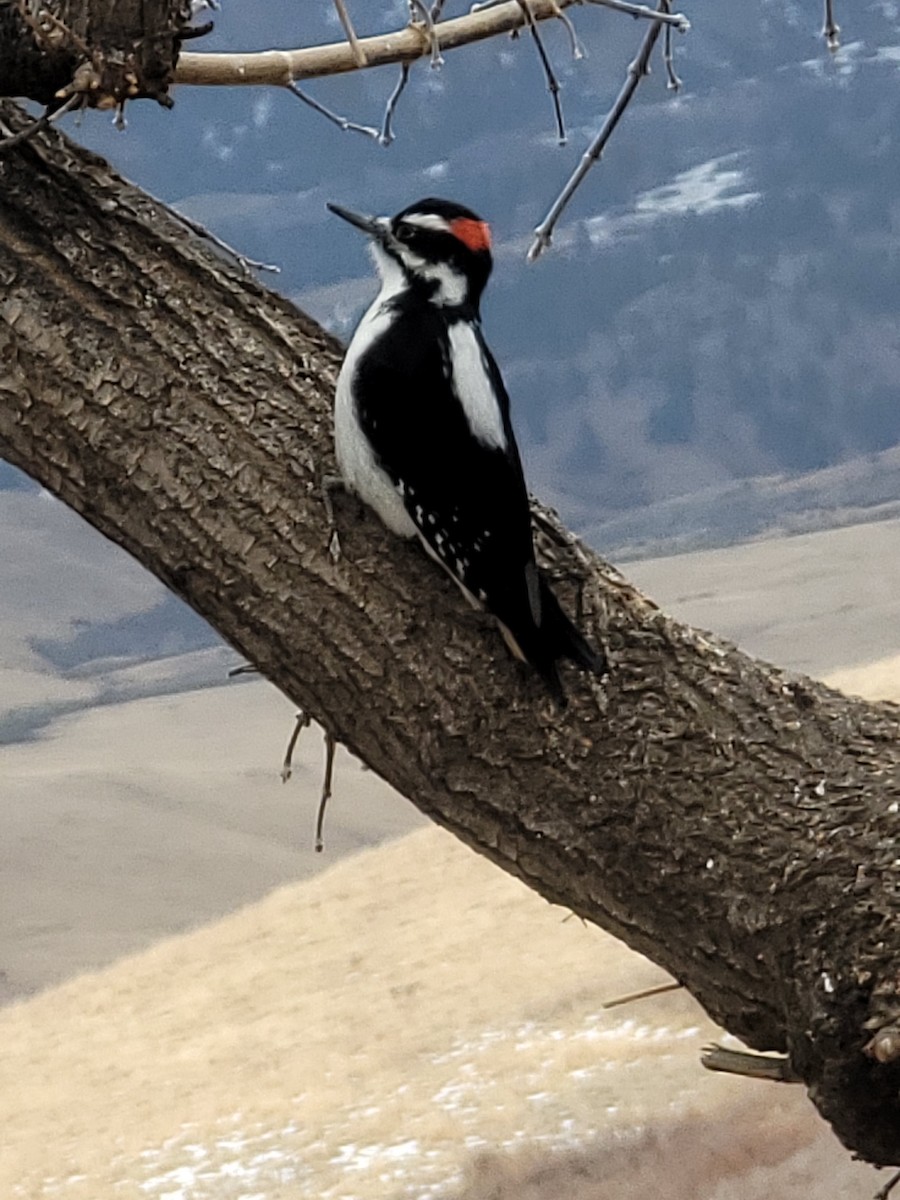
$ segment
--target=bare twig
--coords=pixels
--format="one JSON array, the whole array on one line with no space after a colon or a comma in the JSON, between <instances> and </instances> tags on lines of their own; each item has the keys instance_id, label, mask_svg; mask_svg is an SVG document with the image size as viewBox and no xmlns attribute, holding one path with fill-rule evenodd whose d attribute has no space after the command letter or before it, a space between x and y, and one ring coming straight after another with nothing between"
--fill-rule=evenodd
<instances>
[{"instance_id":1,"label":"bare twig","mask_svg":"<svg viewBox=\"0 0 900 1200\"><path fill-rule=\"evenodd\" d=\"M393 127L393 121L397 105L408 83L410 72L410 63L402 63L398 80L387 101L385 109L379 141L384 146L389 146L395 138Z\"/></svg>"},{"instance_id":2,"label":"bare twig","mask_svg":"<svg viewBox=\"0 0 900 1200\"><path fill-rule=\"evenodd\" d=\"M662 14L657 10L645 5L629 3L624 0L591 0L589 1L635 17L657 21L661 21L665 24L673 26L679 33L687 33L690 29L690 22L684 14L667 12Z\"/></svg>"},{"instance_id":3,"label":"bare twig","mask_svg":"<svg viewBox=\"0 0 900 1200\"><path fill-rule=\"evenodd\" d=\"M325 745L326 755L323 784L317 816L315 839L315 850L318 854L323 851L324 847L323 831L326 805L332 794L332 784L336 742L334 735L325 730Z\"/></svg>"},{"instance_id":4,"label":"bare twig","mask_svg":"<svg viewBox=\"0 0 900 1200\"><path fill-rule=\"evenodd\" d=\"M828 50L832 53L836 53L840 47L840 28L834 18L834 0L825 0L824 7L825 11L822 35L825 39Z\"/></svg>"},{"instance_id":5,"label":"bare twig","mask_svg":"<svg viewBox=\"0 0 900 1200\"><path fill-rule=\"evenodd\" d=\"M431 65L432 69L439 69L444 62L440 49L440 44L435 31L434 19L431 10L424 0L408 0L410 12L410 23L413 28L418 30L426 42L429 49Z\"/></svg>"},{"instance_id":6,"label":"bare twig","mask_svg":"<svg viewBox=\"0 0 900 1200\"><path fill-rule=\"evenodd\" d=\"M803 1081L793 1069L788 1058L784 1056L764 1055L727 1049L719 1045L714 1044L704 1048L701 1058L702 1065L709 1070L772 1081L786 1083L798 1083Z\"/></svg>"},{"instance_id":7,"label":"bare twig","mask_svg":"<svg viewBox=\"0 0 900 1200\"><path fill-rule=\"evenodd\" d=\"M259 85L284 86L291 82L359 70L351 47L346 41L327 45L285 51L273 50L256 53L182 53L176 66L175 83L218 86ZM440 51L444 52L520 29L526 21L518 0L504 0L485 10L434 24L434 36ZM419 29L409 28L359 40L369 68L414 61L428 52ZM588 3L610 7L634 16L651 18L656 22L670 23L680 31L687 31L689 23L683 14L661 14L643 5L626 3L622 0L587 0ZM532 18L537 22L560 17L559 13L582 0L530 0Z\"/></svg>"},{"instance_id":8,"label":"bare twig","mask_svg":"<svg viewBox=\"0 0 900 1200\"><path fill-rule=\"evenodd\" d=\"M17 133L11 134L0 141L0 155L5 153L28 140L41 130L46 128L52 123L81 103L81 95L71 95L66 102L52 111L49 106L35 121Z\"/></svg>"},{"instance_id":9,"label":"bare twig","mask_svg":"<svg viewBox=\"0 0 900 1200\"><path fill-rule=\"evenodd\" d=\"M248 273L252 270L260 270L279 274L281 269L278 265L263 262L248 257L218 237L200 223L180 212L174 206L171 211L180 223L185 226L198 236L210 242L230 257ZM237 668L228 673L232 675L250 672L250 668Z\"/></svg>"},{"instance_id":10,"label":"bare twig","mask_svg":"<svg viewBox=\"0 0 900 1200\"><path fill-rule=\"evenodd\" d=\"M610 1009L643 999L681 989L683 985L677 981L671 980L666 982L614 998L601 1004L603 1009Z\"/></svg>"},{"instance_id":11,"label":"bare twig","mask_svg":"<svg viewBox=\"0 0 900 1200\"><path fill-rule=\"evenodd\" d=\"M889 1195L900 1182L900 1170L890 1177L886 1184L875 1193L873 1200L888 1200Z\"/></svg>"},{"instance_id":12,"label":"bare twig","mask_svg":"<svg viewBox=\"0 0 900 1200\"><path fill-rule=\"evenodd\" d=\"M586 52L573 23L566 13L557 5L557 11L556 15L559 20L564 26L569 36L572 55L574 60L579 61L586 57Z\"/></svg>"},{"instance_id":13,"label":"bare twig","mask_svg":"<svg viewBox=\"0 0 900 1200\"><path fill-rule=\"evenodd\" d=\"M344 0L333 0L338 16L345 33L357 66L363 68L368 64L365 52L360 43L351 20Z\"/></svg>"},{"instance_id":14,"label":"bare twig","mask_svg":"<svg viewBox=\"0 0 900 1200\"><path fill-rule=\"evenodd\" d=\"M674 60L672 46L672 27L668 25L664 29L663 58L667 76L667 88L674 92L678 92L683 84L674 69ZM670 4L670 0L666 0L666 10L668 11Z\"/></svg>"},{"instance_id":15,"label":"bare twig","mask_svg":"<svg viewBox=\"0 0 900 1200\"><path fill-rule=\"evenodd\" d=\"M626 80L601 128L583 155L578 166L566 183L545 217L535 230L534 239L527 255L528 261L534 262L551 242L553 231L561 215L571 200L575 192L592 167L601 157L604 149L642 79L649 73L649 60L663 25L657 20L646 33L637 55L628 68ZM669 0L660 0L660 16L662 10Z\"/></svg>"},{"instance_id":16,"label":"bare twig","mask_svg":"<svg viewBox=\"0 0 900 1200\"><path fill-rule=\"evenodd\" d=\"M627 0L586 0L586 2L611 9L633 17L656 21L661 19L658 10L652 8L642 4L632 3ZM690 21L681 13L661 18L666 22L676 26L679 32L687 32L690 28ZM471 6L470 12L480 12L497 7L506 2L506 0L481 0ZM562 17L560 0L558 0L556 16ZM575 0L577 4L583 0Z\"/></svg>"},{"instance_id":17,"label":"bare twig","mask_svg":"<svg viewBox=\"0 0 900 1200\"><path fill-rule=\"evenodd\" d=\"M567 138L560 97L560 86L547 54L536 23L531 12L530 0L518 0L528 23L544 73L548 90L551 95L557 128L558 144L562 145L566 144Z\"/></svg>"},{"instance_id":18,"label":"bare twig","mask_svg":"<svg viewBox=\"0 0 900 1200\"><path fill-rule=\"evenodd\" d=\"M360 124L352 121L336 113L298 87L295 83L290 82L285 85L288 90L304 103L344 131L358 132L377 141L380 137L380 131L373 127Z\"/></svg>"},{"instance_id":19,"label":"bare twig","mask_svg":"<svg viewBox=\"0 0 900 1200\"><path fill-rule=\"evenodd\" d=\"M292 762L295 748L302 730L311 724L311 717L301 709L296 715L294 728L290 736L286 749L281 771L281 778L283 783L287 783L291 777L293 769Z\"/></svg>"}]
</instances>

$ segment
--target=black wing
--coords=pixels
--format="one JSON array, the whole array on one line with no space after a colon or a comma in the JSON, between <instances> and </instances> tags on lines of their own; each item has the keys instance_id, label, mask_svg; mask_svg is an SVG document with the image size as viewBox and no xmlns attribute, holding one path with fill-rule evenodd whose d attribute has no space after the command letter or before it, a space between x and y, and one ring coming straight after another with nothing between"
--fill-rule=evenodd
<instances>
[{"instance_id":1,"label":"black wing","mask_svg":"<svg viewBox=\"0 0 900 1200\"><path fill-rule=\"evenodd\" d=\"M509 422L508 401L499 373L488 353L485 358L500 403L507 444L501 449L476 440L450 386L449 347L446 321L436 309L402 313L362 359L354 385L360 423L384 470L401 492L406 509L425 542L458 581L496 613L527 600L525 593L525 567L534 560L527 494L519 455Z\"/></svg>"},{"instance_id":2,"label":"black wing","mask_svg":"<svg viewBox=\"0 0 900 1200\"><path fill-rule=\"evenodd\" d=\"M565 654L593 670L602 665L566 617L535 565L529 503L520 458L509 418L509 401L498 367L478 334L482 355L498 401L506 442L502 448L477 440L451 387L447 322L437 308L416 306L402 313L362 359L354 385L360 423L383 469L401 493L405 506L423 541L459 583L497 617L512 639L511 648L538 670L558 697L562 695L554 661Z\"/></svg>"}]
</instances>

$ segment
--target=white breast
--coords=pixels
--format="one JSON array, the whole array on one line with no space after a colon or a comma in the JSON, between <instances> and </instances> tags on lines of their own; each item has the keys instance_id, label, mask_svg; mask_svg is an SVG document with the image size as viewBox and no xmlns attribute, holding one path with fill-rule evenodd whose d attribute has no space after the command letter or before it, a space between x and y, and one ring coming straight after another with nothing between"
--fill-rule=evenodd
<instances>
[{"instance_id":1,"label":"white breast","mask_svg":"<svg viewBox=\"0 0 900 1200\"><path fill-rule=\"evenodd\" d=\"M507 442L501 413L479 341L473 328L467 321L457 321L450 324L448 331L452 384L473 435L483 444L500 449L506 449Z\"/></svg>"},{"instance_id":2,"label":"white breast","mask_svg":"<svg viewBox=\"0 0 900 1200\"><path fill-rule=\"evenodd\" d=\"M373 342L383 334L391 319L386 303L394 293L385 287L364 315L349 345L337 382L334 417L335 449L338 466L345 485L373 509L388 528L400 536L411 537L416 534L416 528L406 511L400 494L386 473L378 464L370 444L360 426L353 398L352 384L359 360Z\"/></svg>"}]
</instances>

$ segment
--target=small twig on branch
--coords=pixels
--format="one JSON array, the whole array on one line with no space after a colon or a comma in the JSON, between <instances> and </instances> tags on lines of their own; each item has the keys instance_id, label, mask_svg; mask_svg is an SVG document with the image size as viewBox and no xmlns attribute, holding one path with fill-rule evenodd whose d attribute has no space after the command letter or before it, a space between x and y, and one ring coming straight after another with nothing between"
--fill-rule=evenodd
<instances>
[{"instance_id":1,"label":"small twig on branch","mask_svg":"<svg viewBox=\"0 0 900 1200\"><path fill-rule=\"evenodd\" d=\"M410 63L402 63L399 78L386 103L381 132L379 138L380 144L386 147L390 145L395 138L393 127L393 121L397 105L408 83L410 72Z\"/></svg>"},{"instance_id":2,"label":"small twig on branch","mask_svg":"<svg viewBox=\"0 0 900 1200\"><path fill-rule=\"evenodd\" d=\"M682 86L682 82L675 71L672 44L672 27L668 24L664 30L663 53L663 59L667 75L667 88L674 92L678 92ZM665 9L669 9L670 0L667 0Z\"/></svg>"},{"instance_id":3,"label":"small twig on branch","mask_svg":"<svg viewBox=\"0 0 900 1200\"><path fill-rule=\"evenodd\" d=\"M564 145L567 141L565 125L560 98L560 86L546 51L536 23L531 13L530 0L518 0L530 29L534 42L544 73L548 90L551 96L557 128L558 145Z\"/></svg>"},{"instance_id":4,"label":"small twig on branch","mask_svg":"<svg viewBox=\"0 0 900 1200\"><path fill-rule=\"evenodd\" d=\"M591 3L595 3L637 18L652 20L656 22L661 21L676 28L679 33L687 33L690 29L690 22L686 16L680 13L672 14L667 8L665 13L644 5L628 3L624 0L590 0Z\"/></svg>"},{"instance_id":5,"label":"small twig on branch","mask_svg":"<svg viewBox=\"0 0 900 1200\"><path fill-rule=\"evenodd\" d=\"M408 0L410 13L410 26L419 31L425 40L429 49L430 57L430 64L433 69L439 69L444 63L435 29L434 18L431 10L423 0Z\"/></svg>"},{"instance_id":6,"label":"small twig on branch","mask_svg":"<svg viewBox=\"0 0 900 1200\"><path fill-rule=\"evenodd\" d=\"M670 981L617 997L602 1003L602 1008L611 1009L639 1000L681 989L683 985L677 981L671 979Z\"/></svg>"},{"instance_id":7,"label":"small twig on branch","mask_svg":"<svg viewBox=\"0 0 900 1200\"><path fill-rule=\"evenodd\" d=\"M633 17L657 21L661 19L676 26L679 32L687 32L690 28L690 21L682 14L674 14L661 18L659 11L645 5L632 3L627 0L586 0L587 3L609 8ZM471 5L470 12L474 13L496 8L504 4L508 0L481 0ZM583 0L557 0L556 11L550 15L562 18L562 7L570 2L581 3Z\"/></svg>"},{"instance_id":8,"label":"small twig on branch","mask_svg":"<svg viewBox=\"0 0 900 1200\"><path fill-rule=\"evenodd\" d=\"M260 270L279 274L281 269L278 265L263 262L248 257L214 234L199 222L180 212L174 207L169 208L178 221L198 236L210 242L230 257L245 271ZM229 676L244 673L249 673L257 668L237 668L229 672Z\"/></svg>"},{"instance_id":9,"label":"small twig on branch","mask_svg":"<svg viewBox=\"0 0 900 1200\"><path fill-rule=\"evenodd\" d=\"M586 57L584 46L579 37L572 21L557 3L557 8L556 15L558 19L564 26L569 36L572 56L575 61L580 61Z\"/></svg>"},{"instance_id":10,"label":"small twig on branch","mask_svg":"<svg viewBox=\"0 0 900 1200\"><path fill-rule=\"evenodd\" d=\"M380 139L380 131L373 127L360 124L352 121L331 110L298 87L295 83L290 82L285 85L290 92L308 106L344 131L356 132L371 138L376 141Z\"/></svg>"},{"instance_id":11,"label":"small twig on branch","mask_svg":"<svg viewBox=\"0 0 900 1200\"><path fill-rule=\"evenodd\" d=\"M840 28L834 18L834 0L825 0L824 7L825 11L824 22L822 33L829 51L834 54L840 49Z\"/></svg>"},{"instance_id":12,"label":"small twig on branch","mask_svg":"<svg viewBox=\"0 0 900 1200\"><path fill-rule=\"evenodd\" d=\"M325 730L325 744L326 756L323 785L317 816L315 839L315 851L320 854L324 848L323 830L326 806L332 794L332 784L336 742L334 735Z\"/></svg>"},{"instance_id":13,"label":"small twig on branch","mask_svg":"<svg viewBox=\"0 0 900 1200\"><path fill-rule=\"evenodd\" d=\"M281 770L281 778L283 783L287 783L291 779L293 768L292 763L295 750L301 731L311 724L311 717L301 709L296 715L294 728L290 736L286 749Z\"/></svg>"},{"instance_id":14,"label":"small twig on branch","mask_svg":"<svg viewBox=\"0 0 900 1200\"><path fill-rule=\"evenodd\" d=\"M702 1065L709 1070L783 1083L799 1083L803 1080L793 1069L788 1058L784 1056L763 1055L747 1052L736 1051L714 1044L704 1048L701 1058Z\"/></svg>"},{"instance_id":15,"label":"small twig on branch","mask_svg":"<svg viewBox=\"0 0 900 1200\"><path fill-rule=\"evenodd\" d=\"M900 1182L900 1170L890 1177L886 1184L875 1193L873 1200L888 1200L889 1195Z\"/></svg>"},{"instance_id":16,"label":"small twig on branch","mask_svg":"<svg viewBox=\"0 0 900 1200\"><path fill-rule=\"evenodd\" d=\"M363 68L367 65L367 58L357 36L344 0L333 0L338 16L345 33L356 63L358 67Z\"/></svg>"},{"instance_id":17,"label":"small twig on branch","mask_svg":"<svg viewBox=\"0 0 900 1200\"><path fill-rule=\"evenodd\" d=\"M181 84L217 86L263 85L284 86L290 82L345 73L359 69L349 43L343 42L294 50L273 50L251 53L182 53L176 67L175 82ZM434 24L434 40L440 51L444 52L521 29L526 22L518 0L495 1L488 9ZM409 27L392 33L359 39L369 68L414 61L429 52L420 28ZM628 14L672 25L682 33L690 28L689 22L682 13L662 14L643 5L626 3L622 0L586 0L587 3L609 7ZM559 18L561 12L581 0L531 0L530 9L534 21Z\"/></svg>"},{"instance_id":18,"label":"small twig on branch","mask_svg":"<svg viewBox=\"0 0 900 1200\"><path fill-rule=\"evenodd\" d=\"M49 107L34 122L18 132L10 135L0 141L0 155L27 141L37 133L80 104L82 99L80 95L72 95L61 105L53 110Z\"/></svg>"},{"instance_id":19,"label":"small twig on branch","mask_svg":"<svg viewBox=\"0 0 900 1200\"><path fill-rule=\"evenodd\" d=\"M534 239L527 255L528 262L534 262L551 242L553 232L560 217L577 189L592 167L601 157L604 149L642 79L649 74L649 60L663 25L659 19L646 33L637 55L628 68L626 80L600 130L583 155L579 164L566 183L545 217L535 230ZM662 17L669 0L661 0L658 16Z\"/></svg>"}]
</instances>

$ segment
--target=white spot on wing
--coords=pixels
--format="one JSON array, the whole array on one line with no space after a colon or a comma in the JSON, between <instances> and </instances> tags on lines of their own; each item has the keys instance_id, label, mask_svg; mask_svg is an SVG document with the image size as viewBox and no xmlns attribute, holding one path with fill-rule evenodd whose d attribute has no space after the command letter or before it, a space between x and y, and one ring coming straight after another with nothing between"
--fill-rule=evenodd
<instances>
[{"instance_id":1,"label":"white spot on wing","mask_svg":"<svg viewBox=\"0 0 900 1200\"><path fill-rule=\"evenodd\" d=\"M505 450L507 445L500 408L490 378L478 339L471 325L463 320L450 323L448 330L453 386L473 435L485 445Z\"/></svg>"}]
</instances>

